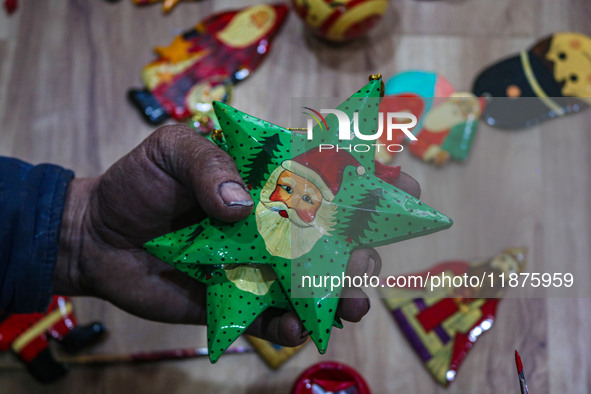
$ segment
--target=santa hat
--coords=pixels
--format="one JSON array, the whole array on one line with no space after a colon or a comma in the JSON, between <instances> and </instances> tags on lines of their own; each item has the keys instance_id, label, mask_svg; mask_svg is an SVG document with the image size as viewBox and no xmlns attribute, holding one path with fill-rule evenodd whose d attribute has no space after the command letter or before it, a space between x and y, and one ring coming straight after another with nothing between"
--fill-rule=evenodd
<instances>
[{"instance_id":1,"label":"santa hat","mask_svg":"<svg viewBox=\"0 0 591 394\"><path fill-rule=\"evenodd\" d=\"M363 175L366 170L349 152L332 150L323 152L314 150L311 150L298 156L291 160L287 160L282 163L282 167L293 173L311 181L321 192L324 199L328 201L332 201L342 185L343 173L346 167L351 166L355 166L357 175Z\"/></svg>"}]
</instances>

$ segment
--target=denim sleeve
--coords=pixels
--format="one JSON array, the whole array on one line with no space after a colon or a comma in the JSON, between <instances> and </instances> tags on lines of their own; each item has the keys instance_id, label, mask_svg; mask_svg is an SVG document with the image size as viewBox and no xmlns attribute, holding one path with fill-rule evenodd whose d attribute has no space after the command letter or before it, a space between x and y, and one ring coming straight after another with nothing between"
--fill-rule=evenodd
<instances>
[{"instance_id":1,"label":"denim sleeve","mask_svg":"<svg viewBox=\"0 0 591 394\"><path fill-rule=\"evenodd\" d=\"M0 310L16 313L41 312L47 308L52 294L52 284L58 249L59 234L68 186L74 175L73 172L51 164L31 165L16 159L0 156Z\"/></svg>"}]
</instances>

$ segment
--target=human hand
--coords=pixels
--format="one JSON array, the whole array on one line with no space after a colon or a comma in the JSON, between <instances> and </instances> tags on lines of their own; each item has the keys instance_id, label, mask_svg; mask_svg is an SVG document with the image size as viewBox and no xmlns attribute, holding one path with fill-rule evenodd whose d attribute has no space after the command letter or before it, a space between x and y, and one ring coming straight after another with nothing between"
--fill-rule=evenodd
<instances>
[{"instance_id":1,"label":"human hand","mask_svg":"<svg viewBox=\"0 0 591 394\"><path fill-rule=\"evenodd\" d=\"M206 320L205 286L146 252L142 247L144 243L156 237L200 221L207 216L229 222L245 219L253 210L253 203L231 157L185 125L161 127L98 178L74 179L69 187L60 236L60 248L55 274L54 293L68 295L88 295L102 298L131 313L147 319L175 323L204 324ZM308 336L295 312L268 310L249 327L247 333L264 338L281 345L293 346L303 343ZM359 289L347 289L337 311L341 318L348 321L358 321L369 311L369 298ZM374 249L363 249L351 254L347 271L348 275L378 275L382 260ZM418 183L405 174L400 174L396 186L417 197L420 192Z\"/></svg>"}]
</instances>

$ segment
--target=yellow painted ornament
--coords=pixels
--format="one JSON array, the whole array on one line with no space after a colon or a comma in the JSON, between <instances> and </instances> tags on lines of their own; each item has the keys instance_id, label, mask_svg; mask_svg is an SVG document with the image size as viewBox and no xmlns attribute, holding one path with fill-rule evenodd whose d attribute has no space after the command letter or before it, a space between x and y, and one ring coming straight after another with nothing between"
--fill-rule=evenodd
<instances>
[{"instance_id":1,"label":"yellow painted ornament","mask_svg":"<svg viewBox=\"0 0 591 394\"><path fill-rule=\"evenodd\" d=\"M297 14L312 31L317 35L325 39L336 42L344 42L362 36L372 28L385 12L388 4L388 0L292 0L293 5Z\"/></svg>"}]
</instances>

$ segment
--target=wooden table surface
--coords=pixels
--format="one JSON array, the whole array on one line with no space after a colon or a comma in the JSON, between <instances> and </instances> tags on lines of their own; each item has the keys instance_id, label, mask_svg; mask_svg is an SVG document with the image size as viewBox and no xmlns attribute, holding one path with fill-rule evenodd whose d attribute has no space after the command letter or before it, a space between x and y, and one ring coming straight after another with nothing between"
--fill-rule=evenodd
<instances>
[{"instance_id":1,"label":"wooden table surface","mask_svg":"<svg viewBox=\"0 0 591 394\"><path fill-rule=\"evenodd\" d=\"M254 355L223 356L216 366L204 359L147 365L100 368L74 367L65 379L46 388L34 382L22 368L0 368L0 392L111 393L125 392L288 393L298 373L319 360L340 360L360 370L376 393L428 393L443 392L514 393L519 392L512 351L520 349L532 393L591 392L590 290L591 270L590 230L591 114L587 112L515 133L490 129L482 123L468 163L436 169L404 154L397 161L423 185L423 200L456 220L451 230L382 248L385 274L419 271L441 260L489 257L508 246L529 246L529 272L575 272L577 288L556 298L505 299L501 302L495 326L478 341L449 390L440 389L430 378L379 300L373 299L371 311L363 321L333 332L328 352L322 357L311 344L278 371L271 371ZM11 18L0 13L0 154L14 156L34 163L51 162L76 170L77 176L96 176L152 132L125 99L127 88L140 85L139 71L152 58L151 47L170 43L172 37L214 11L237 6L231 0L205 1L181 4L168 16L162 15L158 5L139 9L126 0L113 4L98 0L25 1ZM330 46L304 33L301 21L292 13L265 63L250 79L236 88L233 105L248 113L284 125L292 96L336 96L345 98L365 83L369 74L380 72L386 76L411 68L438 71L459 90L470 90L475 73L492 62L527 47L540 37L559 30L591 34L591 3L587 0L467 0L434 1L392 0L386 15L369 37L343 46ZM206 345L205 328L151 323L129 315L98 299L75 299L79 321L103 320L112 333L94 352L101 353ZM10 354L2 356L4 366L18 364Z\"/></svg>"}]
</instances>

